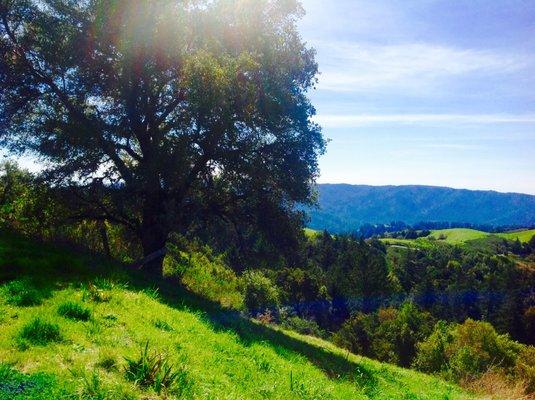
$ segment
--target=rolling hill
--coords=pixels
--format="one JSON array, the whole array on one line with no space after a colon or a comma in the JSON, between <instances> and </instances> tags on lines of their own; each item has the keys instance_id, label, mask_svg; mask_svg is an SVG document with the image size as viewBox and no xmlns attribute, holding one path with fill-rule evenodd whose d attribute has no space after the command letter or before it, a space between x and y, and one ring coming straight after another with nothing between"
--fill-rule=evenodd
<instances>
[{"instance_id":1,"label":"rolling hill","mask_svg":"<svg viewBox=\"0 0 535 400\"><path fill-rule=\"evenodd\" d=\"M0 400L73 398L80 399L394 399L468 399L473 397L457 387L430 376L378 362L348 353L327 342L258 323L185 291L175 281L157 280L138 271L127 271L118 265L90 256L36 244L13 236L0 235ZM136 379L132 371L153 371L151 364L171 366L175 384L166 390L157 385L147 386L148 381ZM144 346L148 346L148 357L143 357Z\"/></svg>"},{"instance_id":2,"label":"rolling hill","mask_svg":"<svg viewBox=\"0 0 535 400\"><path fill-rule=\"evenodd\" d=\"M472 229L454 228L455 229L433 230L430 236L436 239L441 239L450 244L456 244L465 243L469 241L493 237L497 237L509 240L518 240L523 243L528 242L535 234L535 230L523 230L500 233L489 233Z\"/></svg>"},{"instance_id":3,"label":"rolling hill","mask_svg":"<svg viewBox=\"0 0 535 400\"><path fill-rule=\"evenodd\" d=\"M364 223L380 224L401 221L410 224L421 222L448 222L476 224L530 226L535 224L535 196L515 193L500 193L492 191L476 191L426 186L372 186L337 184L318 184L319 207L308 210L310 218L309 228L320 230L325 229L336 233L355 230Z\"/></svg>"}]
</instances>

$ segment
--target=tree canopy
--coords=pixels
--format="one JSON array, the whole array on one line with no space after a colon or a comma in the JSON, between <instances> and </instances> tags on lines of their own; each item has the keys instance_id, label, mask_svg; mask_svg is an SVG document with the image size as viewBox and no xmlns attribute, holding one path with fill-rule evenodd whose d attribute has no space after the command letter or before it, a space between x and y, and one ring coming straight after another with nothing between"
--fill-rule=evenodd
<instances>
[{"instance_id":1,"label":"tree canopy","mask_svg":"<svg viewBox=\"0 0 535 400\"><path fill-rule=\"evenodd\" d=\"M296 29L296 22L304 11L295 0L84 0L0 0L0 143L12 152L36 154L46 167L42 175L57 187L69 188L79 218L105 219L128 226L140 239L146 256L164 247L169 232L187 230L189 226L220 217L231 223L248 223L269 239L295 231L295 203L311 203L314 180L318 174L318 157L326 147L319 126L312 121L315 111L306 94L315 86L317 71L314 51L304 44ZM158 258L152 267L159 268L162 261Z\"/></svg>"}]
</instances>

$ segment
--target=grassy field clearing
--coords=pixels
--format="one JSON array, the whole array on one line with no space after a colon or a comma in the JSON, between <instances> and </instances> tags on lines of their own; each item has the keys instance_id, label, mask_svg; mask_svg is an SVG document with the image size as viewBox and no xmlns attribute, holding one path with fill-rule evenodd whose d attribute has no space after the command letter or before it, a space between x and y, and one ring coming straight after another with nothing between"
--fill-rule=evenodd
<instances>
[{"instance_id":1,"label":"grassy field clearing","mask_svg":"<svg viewBox=\"0 0 535 400\"><path fill-rule=\"evenodd\" d=\"M523 243L528 242L535 234L535 230L523 230L511 232L499 233L493 234L481 231L471 229L459 228L454 229L434 230L429 237L432 237L438 240L443 240L448 243L453 244L461 244L473 240L482 239L491 236L495 236L509 240L516 240L517 238Z\"/></svg>"}]
</instances>

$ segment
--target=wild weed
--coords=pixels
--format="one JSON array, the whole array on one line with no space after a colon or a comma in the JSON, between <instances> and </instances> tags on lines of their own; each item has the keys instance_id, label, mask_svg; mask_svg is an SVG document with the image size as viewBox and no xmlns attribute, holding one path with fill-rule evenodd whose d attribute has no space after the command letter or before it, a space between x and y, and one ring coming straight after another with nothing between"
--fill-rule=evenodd
<instances>
[{"instance_id":1,"label":"wild weed","mask_svg":"<svg viewBox=\"0 0 535 400\"><path fill-rule=\"evenodd\" d=\"M156 353L149 352L149 342L147 341L145 345L141 350L139 357L135 359L125 358L126 362L125 371L127 379L135 383L142 388L150 388L154 389L156 393L161 394L163 390L183 395L181 394L190 389L191 383L184 369L175 370L174 366L172 366L164 355Z\"/></svg>"},{"instance_id":2,"label":"wild weed","mask_svg":"<svg viewBox=\"0 0 535 400\"><path fill-rule=\"evenodd\" d=\"M87 374L82 374L81 377L82 385L80 389L79 398L82 400L105 400L109 399L109 389L104 386L102 382L100 377L97 372L94 372L88 376Z\"/></svg>"},{"instance_id":3,"label":"wild weed","mask_svg":"<svg viewBox=\"0 0 535 400\"><path fill-rule=\"evenodd\" d=\"M78 321L88 321L91 317L91 310L76 302L69 301L61 304L58 308L58 314L66 318Z\"/></svg>"},{"instance_id":4,"label":"wild weed","mask_svg":"<svg viewBox=\"0 0 535 400\"><path fill-rule=\"evenodd\" d=\"M86 287L84 291L83 298L84 300L88 300L99 303L106 302L108 302L111 298L110 294L105 292L104 290L100 289L94 284L90 282Z\"/></svg>"},{"instance_id":5,"label":"wild weed","mask_svg":"<svg viewBox=\"0 0 535 400\"><path fill-rule=\"evenodd\" d=\"M53 342L60 342L62 339L59 326L56 324L45 321L39 318L35 318L22 327L18 335L19 343L24 346L27 343L43 346Z\"/></svg>"},{"instance_id":6,"label":"wild weed","mask_svg":"<svg viewBox=\"0 0 535 400\"><path fill-rule=\"evenodd\" d=\"M115 354L105 353L101 353L101 354L95 366L103 369L109 372L117 370L118 364Z\"/></svg>"},{"instance_id":7,"label":"wild weed","mask_svg":"<svg viewBox=\"0 0 535 400\"><path fill-rule=\"evenodd\" d=\"M32 306L41 304L44 297L42 292L35 288L34 284L28 279L20 279L7 283L3 288L6 297L7 303L18 306Z\"/></svg>"},{"instance_id":8,"label":"wild weed","mask_svg":"<svg viewBox=\"0 0 535 400\"><path fill-rule=\"evenodd\" d=\"M116 385L112 386L104 382L98 372L94 371L90 373L83 371L70 371L74 376L80 378L81 384L78 391L78 395L77 399L84 400L132 400L137 398L130 390L121 385Z\"/></svg>"}]
</instances>

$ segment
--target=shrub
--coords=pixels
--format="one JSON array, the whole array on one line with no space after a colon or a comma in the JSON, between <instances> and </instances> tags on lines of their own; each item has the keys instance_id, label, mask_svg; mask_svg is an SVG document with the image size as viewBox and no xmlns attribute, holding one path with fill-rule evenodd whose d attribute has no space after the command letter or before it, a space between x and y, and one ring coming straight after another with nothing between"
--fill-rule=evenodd
<instances>
[{"instance_id":1,"label":"shrub","mask_svg":"<svg viewBox=\"0 0 535 400\"><path fill-rule=\"evenodd\" d=\"M523 319L525 330L525 337L524 339L526 343L535 344L535 306L531 306L524 312Z\"/></svg>"},{"instance_id":2,"label":"shrub","mask_svg":"<svg viewBox=\"0 0 535 400\"><path fill-rule=\"evenodd\" d=\"M374 323L373 318L362 313L358 313L345 321L340 330L333 335L333 339L334 343L341 347L345 348L356 354L371 356L371 337Z\"/></svg>"},{"instance_id":3,"label":"shrub","mask_svg":"<svg viewBox=\"0 0 535 400\"><path fill-rule=\"evenodd\" d=\"M80 304L75 302L65 302L58 307L58 314L66 318L78 321L88 321L91 317L91 311L87 308Z\"/></svg>"},{"instance_id":4,"label":"shrub","mask_svg":"<svg viewBox=\"0 0 535 400\"><path fill-rule=\"evenodd\" d=\"M535 393L535 347L531 346L524 346L519 355L516 361L515 368L515 374L519 380L523 381L526 386L527 393Z\"/></svg>"},{"instance_id":5,"label":"shrub","mask_svg":"<svg viewBox=\"0 0 535 400\"><path fill-rule=\"evenodd\" d=\"M449 366L446 350L451 344L453 340L452 327L444 321L439 321L435 326L433 333L428 338L417 345L417 354L413 364L415 368L421 371L429 373L441 372L447 370Z\"/></svg>"},{"instance_id":6,"label":"shrub","mask_svg":"<svg viewBox=\"0 0 535 400\"><path fill-rule=\"evenodd\" d=\"M431 333L433 325L430 314L421 311L411 303L405 303L399 309L391 308L383 308L372 314L366 314L358 313L344 323L339 331L333 336L336 343L356 353L372 357L382 361L398 364L405 367L409 366L415 356L417 343L425 338Z\"/></svg>"},{"instance_id":7,"label":"shrub","mask_svg":"<svg viewBox=\"0 0 535 400\"><path fill-rule=\"evenodd\" d=\"M148 340L145 345L141 350L139 358L135 359L125 358L127 364L125 370L127 379L133 382L143 388L152 388L160 395L164 390L182 394L190 388L191 384L187 375L187 372L183 369L176 370L162 354L150 353Z\"/></svg>"},{"instance_id":8,"label":"shrub","mask_svg":"<svg viewBox=\"0 0 535 400\"><path fill-rule=\"evenodd\" d=\"M454 332L454 337L453 348L449 349L451 355L449 360L452 371L456 377L463 377L467 375L479 376L494 366L508 370L514 367L516 358L520 350L520 346L511 340L505 335L499 335L490 324L485 322L475 321L469 319L463 324L458 326Z\"/></svg>"},{"instance_id":9,"label":"shrub","mask_svg":"<svg viewBox=\"0 0 535 400\"><path fill-rule=\"evenodd\" d=\"M325 337L325 333L319 326L315 321L311 320L304 319L296 316L286 318L282 321L281 325L286 329L292 330L305 335L310 335L318 337Z\"/></svg>"},{"instance_id":10,"label":"shrub","mask_svg":"<svg viewBox=\"0 0 535 400\"><path fill-rule=\"evenodd\" d=\"M251 314L256 315L270 309L277 308L279 304L279 294L277 288L269 278L259 271L246 271L243 276L243 281L244 303Z\"/></svg>"},{"instance_id":11,"label":"shrub","mask_svg":"<svg viewBox=\"0 0 535 400\"><path fill-rule=\"evenodd\" d=\"M507 335L499 335L488 322L475 321L468 319L461 325L446 325L442 322L437 324L433 333L430 337L418 345L418 353L414 365L418 369L428 372L441 372L457 381L478 378L488 371L494 368L508 373L513 371L517 358L523 346L511 340Z\"/></svg>"},{"instance_id":12,"label":"shrub","mask_svg":"<svg viewBox=\"0 0 535 400\"><path fill-rule=\"evenodd\" d=\"M61 342L61 336L59 326L56 324L44 321L39 318L35 318L24 326L19 333L18 337L22 344L25 342L36 345L46 345L51 342Z\"/></svg>"},{"instance_id":13,"label":"shrub","mask_svg":"<svg viewBox=\"0 0 535 400\"><path fill-rule=\"evenodd\" d=\"M6 284L4 287L4 291L6 295L7 302L14 305L19 306L30 306L39 305L42 301L44 296L41 291L37 290L32 282L28 279L22 279L20 280L16 280Z\"/></svg>"}]
</instances>

